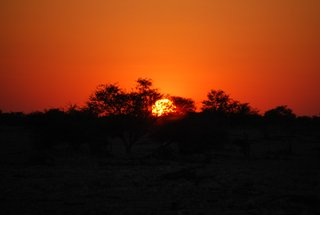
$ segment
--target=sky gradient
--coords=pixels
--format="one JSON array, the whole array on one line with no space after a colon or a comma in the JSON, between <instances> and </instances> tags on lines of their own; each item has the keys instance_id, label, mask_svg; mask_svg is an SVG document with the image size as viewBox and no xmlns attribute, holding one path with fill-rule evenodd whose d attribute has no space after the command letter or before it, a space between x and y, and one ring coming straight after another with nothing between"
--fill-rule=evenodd
<instances>
[{"instance_id":1,"label":"sky gradient","mask_svg":"<svg viewBox=\"0 0 331 228\"><path fill-rule=\"evenodd\" d=\"M21 111L28 112L55 107L64 107L69 104L83 104L99 84L116 82L128 89L134 86L135 80L139 77L151 78L158 89L164 93L192 98L200 105L210 89L222 89L237 101L248 102L262 112L278 105L287 105L300 115L319 115L320 105L320 6L318 0L169 0L165 1L147 0L95 0L91 1L77 0L56 0L52 1L36 0L1 0L0 5L0 109L4 111Z\"/></svg>"}]
</instances>

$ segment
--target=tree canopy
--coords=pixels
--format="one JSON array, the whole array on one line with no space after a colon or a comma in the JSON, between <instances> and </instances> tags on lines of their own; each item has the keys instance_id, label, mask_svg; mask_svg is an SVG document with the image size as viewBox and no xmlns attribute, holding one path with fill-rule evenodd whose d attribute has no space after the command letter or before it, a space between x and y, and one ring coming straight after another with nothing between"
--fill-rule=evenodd
<instances>
[{"instance_id":1,"label":"tree canopy","mask_svg":"<svg viewBox=\"0 0 331 228\"><path fill-rule=\"evenodd\" d=\"M242 103L233 99L227 94L222 90L211 90L207 95L207 99L202 102L203 106L202 107L203 112L207 112L216 113L224 115L255 115L259 112L258 111L252 108L249 104L250 103Z\"/></svg>"},{"instance_id":2,"label":"tree canopy","mask_svg":"<svg viewBox=\"0 0 331 228\"><path fill-rule=\"evenodd\" d=\"M124 115L128 115L132 116L141 117L150 115L150 107L155 101L161 97L161 95L157 89L152 88L152 82L150 79L138 78L136 87L132 91L128 92L121 88L116 84L106 84L98 86L96 90L90 97L87 103L87 109L99 116Z\"/></svg>"},{"instance_id":3,"label":"tree canopy","mask_svg":"<svg viewBox=\"0 0 331 228\"><path fill-rule=\"evenodd\" d=\"M264 117L269 120L291 120L296 118L296 116L293 112L292 109L289 108L285 105L281 105L269 110L264 113Z\"/></svg>"}]
</instances>

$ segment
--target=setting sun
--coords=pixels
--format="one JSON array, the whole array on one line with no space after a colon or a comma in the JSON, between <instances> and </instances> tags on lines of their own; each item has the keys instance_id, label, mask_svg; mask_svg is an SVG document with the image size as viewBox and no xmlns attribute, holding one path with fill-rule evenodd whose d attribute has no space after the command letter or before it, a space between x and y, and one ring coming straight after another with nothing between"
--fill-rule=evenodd
<instances>
[{"instance_id":1,"label":"setting sun","mask_svg":"<svg viewBox=\"0 0 331 228\"><path fill-rule=\"evenodd\" d=\"M155 116L159 117L163 115L168 115L166 114L174 113L176 111L176 107L171 100L165 98L163 99L157 100L153 106L152 107L152 114Z\"/></svg>"}]
</instances>

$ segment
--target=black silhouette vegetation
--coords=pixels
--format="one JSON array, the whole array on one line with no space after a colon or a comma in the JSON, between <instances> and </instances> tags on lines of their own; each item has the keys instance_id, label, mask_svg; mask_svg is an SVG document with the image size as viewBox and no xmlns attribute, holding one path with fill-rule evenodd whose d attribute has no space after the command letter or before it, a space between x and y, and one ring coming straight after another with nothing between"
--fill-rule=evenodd
<instances>
[{"instance_id":1,"label":"black silhouette vegetation","mask_svg":"<svg viewBox=\"0 0 331 228\"><path fill-rule=\"evenodd\" d=\"M115 84L100 85L91 95L83 107L72 105L65 109L52 109L27 114L0 112L0 174L0 214L261 214L320 214L320 121L319 117L296 116L290 108L284 105L273 108L262 114L248 104L235 100L222 90L210 90L202 104L202 111L197 111L195 102L189 98L163 94L154 88L151 79L139 78L135 87L128 91ZM176 112L157 117L152 114L152 106L158 99L165 98L171 99L176 107Z\"/></svg>"}]
</instances>

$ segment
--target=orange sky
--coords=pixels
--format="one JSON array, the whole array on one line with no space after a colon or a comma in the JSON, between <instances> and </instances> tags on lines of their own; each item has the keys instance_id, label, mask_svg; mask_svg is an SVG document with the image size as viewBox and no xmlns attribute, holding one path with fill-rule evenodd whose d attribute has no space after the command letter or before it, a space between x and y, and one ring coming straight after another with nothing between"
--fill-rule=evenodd
<instances>
[{"instance_id":1,"label":"orange sky","mask_svg":"<svg viewBox=\"0 0 331 228\"><path fill-rule=\"evenodd\" d=\"M222 89L234 98L243 102L248 102L262 112L278 105L288 104L299 115L319 115L320 100L319 93L320 71L319 62L320 46L319 35L319 0L313 0L139 0L56 0L52 1L36 0L1 0L0 5L0 109L4 111L23 111L28 112L53 107L64 107L71 103L82 104L99 83L116 82L126 88L131 88L138 77L148 77L153 79L155 86L165 93L193 98L198 104L203 100L210 89Z\"/></svg>"}]
</instances>

